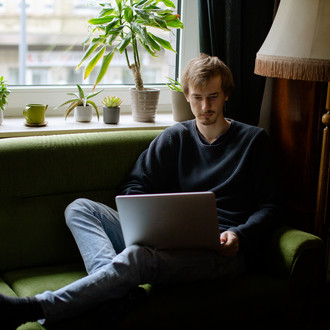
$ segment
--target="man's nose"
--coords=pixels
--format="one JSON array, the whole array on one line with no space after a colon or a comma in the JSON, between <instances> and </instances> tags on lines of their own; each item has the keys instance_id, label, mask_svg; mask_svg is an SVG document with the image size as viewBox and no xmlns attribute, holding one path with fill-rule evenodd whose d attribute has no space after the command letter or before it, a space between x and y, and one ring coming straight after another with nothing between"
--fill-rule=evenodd
<instances>
[{"instance_id":1,"label":"man's nose","mask_svg":"<svg viewBox=\"0 0 330 330\"><path fill-rule=\"evenodd\" d=\"M209 102L208 98L204 98L202 102L202 108L203 110L207 110L209 107L210 102Z\"/></svg>"}]
</instances>

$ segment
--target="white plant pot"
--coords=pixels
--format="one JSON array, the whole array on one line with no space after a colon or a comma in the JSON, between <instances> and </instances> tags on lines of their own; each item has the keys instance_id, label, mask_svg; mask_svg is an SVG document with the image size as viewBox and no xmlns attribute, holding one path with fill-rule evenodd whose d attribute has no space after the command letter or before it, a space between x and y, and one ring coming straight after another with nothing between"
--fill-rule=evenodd
<instances>
[{"instance_id":1,"label":"white plant pot","mask_svg":"<svg viewBox=\"0 0 330 330\"><path fill-rule=\"evenodd\" d=\"M173 119L178 122L180 122L193 119L195 118L191 110L190 104L186 99L183 93L184 92L171 90L172 111L173 115Z\"/></svg>"},{"instance_id":2,"label":"white plant pot","mask_svg":"<svg viewBox=\"0 0 330 330\"><path fill-rule=\"evenodd\" d=\"M155 117L158 105L159 96L160 90L151 88L146 89L142 90L137 90L133 88L129 91L131 91L131 103L133 119L138 122L155 122Z\"/></svg>"},{"instance_id":3,"label":"white plant pot","mask_svg":"<svg viewBox=\"0 0 330 330\"><path fill-rule=\"evenodd\" d=\"M0 110L0 126L2 124L4 117L4 112L1 108Z\"/></svg>"},{"instance_id":4,"label":"white plant pot","mask_svg":"<svg viewBox=\"0 0 330 330\"><path fill-rule=\"evenodd\" d=\"M81 106L77 106L74 110L74 117L75 121L80 122L89 122L91 121L93 116L92 111L92 107L89 105L85 106L87 107Z\"/></svg>"}]
</instances>

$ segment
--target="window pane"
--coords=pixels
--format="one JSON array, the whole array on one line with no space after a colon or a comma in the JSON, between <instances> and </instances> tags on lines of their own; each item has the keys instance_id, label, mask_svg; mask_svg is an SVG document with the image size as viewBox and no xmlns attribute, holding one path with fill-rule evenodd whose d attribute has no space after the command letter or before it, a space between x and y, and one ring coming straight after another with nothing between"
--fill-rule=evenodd
<instances>
[{"instance_id":1,"label":"window pane","mask_svg":"<svg viewBox=\"0 0 330 330\"><path fill-rule=\"evenodd\" d=\"M82 44L88 33L88 20L96 16L101 7L94 5L96 1L82 0L0 0L0 73L5 76L10 85L61 85L77 83L93 83L97 74L97 67L87 80L83 80L83 68L75 70L84 52ZM145 84L162 83L167 81L166 76L174 77L175 65L175 53L163 50L157 58L153 58L143 50L140 51L142 66L142 75ZM105 84L133 84L133 77L127 66L125 56L117 53L113 59L110 68L102 81ZM172 32L158 31L154 33L164 38L170 38L174 50L176 43L176 35ZM25 2L25 25L20 5ZM25 54L23 62L20 62L20 52ZM26 45L24 48L24 40L26 40ZM19 78L23 73L23 78ZM111 1L115 4L115 0Z\"/></svg>"}]
</instances>

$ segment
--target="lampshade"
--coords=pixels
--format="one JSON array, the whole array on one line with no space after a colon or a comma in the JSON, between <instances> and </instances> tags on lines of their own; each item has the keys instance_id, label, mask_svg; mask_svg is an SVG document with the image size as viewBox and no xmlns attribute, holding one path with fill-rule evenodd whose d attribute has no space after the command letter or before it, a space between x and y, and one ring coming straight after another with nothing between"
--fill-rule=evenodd
<instances>
[{"instance_id":1,"label":"lampshade","mask_svg":"<svg viewBox=\"0 0 330 330\"><path fill-rule=\"evenodd\" d=\"M263 76L314 81L330 81L330 0L281 0L275 19L267 37L257 54L255 65L255 73Z\"/></svg>"}]
</instances>

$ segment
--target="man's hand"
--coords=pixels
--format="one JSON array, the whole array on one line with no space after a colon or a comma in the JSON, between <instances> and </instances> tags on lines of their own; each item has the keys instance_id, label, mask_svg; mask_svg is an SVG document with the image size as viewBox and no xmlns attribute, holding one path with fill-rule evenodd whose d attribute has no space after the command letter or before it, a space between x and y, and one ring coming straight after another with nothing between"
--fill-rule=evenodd
<instances>
[{"instance_id":1,"label":"man's hand","mask_svg":"<svg viewBox=\"0 0 330 330\"><path fill-rule=\"evenodd\" d=\"M238 253L239 249L239 239L235 232L231 231L226 231L220 234L220 241L221 245L219 249L219 253L224 256L233 257Z\"/></svg>"}]
</instances>

